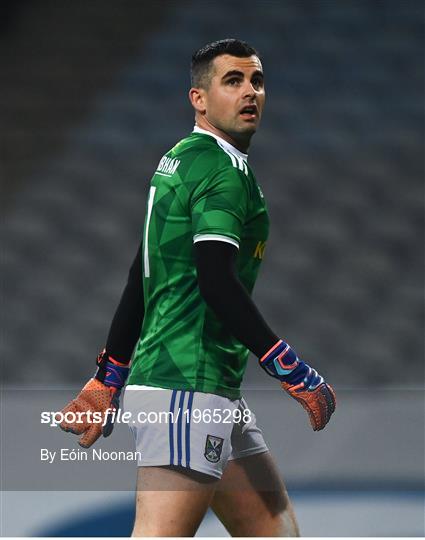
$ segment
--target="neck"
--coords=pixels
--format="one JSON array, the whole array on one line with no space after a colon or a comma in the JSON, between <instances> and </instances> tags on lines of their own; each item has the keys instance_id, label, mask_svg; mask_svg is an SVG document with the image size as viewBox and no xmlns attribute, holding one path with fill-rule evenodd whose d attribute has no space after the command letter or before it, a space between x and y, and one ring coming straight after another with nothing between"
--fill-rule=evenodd
<instances>
[{"instance_id":1,"label":"neck","mask_svg":"<svg viewBox=\"0 0 425 540\"><path fill-rule=\"evenodd\" d=\"M211 132L220 137L245 154L248 153L249 146L251 138L254 133L246 134L238 134L235 136L234 134L230 134L218 128L211 124L205 116L196 115L195 120L196 124L198 127Z\"/></svg>"}]
</instances>

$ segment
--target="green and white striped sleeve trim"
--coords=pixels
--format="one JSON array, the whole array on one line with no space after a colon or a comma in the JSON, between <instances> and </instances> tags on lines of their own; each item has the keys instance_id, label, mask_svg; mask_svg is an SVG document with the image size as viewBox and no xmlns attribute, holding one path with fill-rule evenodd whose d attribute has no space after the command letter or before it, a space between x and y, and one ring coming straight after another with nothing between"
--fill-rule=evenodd
<instances>
[{"instance_id":1,"label":"green and white striped sleeve trim","mask_svg":"<svg viewBox=\"0 0 425 540\"><path fill-rule=\"evenodd\" d=\"M220 241L228 243L233 245L237 248L239 249L239 243L234 239L224 235L216 234L196 234L193 238L193 243L196 243L200 241L207 241L211 240L216 241Z\"/></svg>"}]
</instances>

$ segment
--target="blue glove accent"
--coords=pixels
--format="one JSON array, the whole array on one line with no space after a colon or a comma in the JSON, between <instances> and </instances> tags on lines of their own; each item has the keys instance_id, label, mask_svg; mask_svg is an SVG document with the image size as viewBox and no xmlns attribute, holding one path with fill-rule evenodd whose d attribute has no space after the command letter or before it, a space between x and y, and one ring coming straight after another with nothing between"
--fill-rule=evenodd
<instances>
[{"instance_id":1,"label":"blue glove accent","mask_svg":"<svg viewBox=\"0 0 425 540\"><path fill-rule=\"evenodd\" d=\"M329 421L335 410L336 404L335 392L331 386L325 383L324 379L316 371L303 361L299 360L295 352L291 349L289 345L280 339L259 361L260 365L271 376L280 380L282 389L302 405L308 413L311 425L314 431L318 431L324 428Z\"/></svg>"},{"instance_id":2,"label":"blue glove accent","mask_svg":"<svg viewBox=\"0 0 425 540\"><path fill-rule=\"evenodd\" d=\"M119 389L123 387L127 378L129 371L128 367L119 366L112 363L108 361L105 366L106 370L105 379L104 377L103 384L107 386L113 387Z\"/></svg>"},{"instance_id":3,"label":"blue glove accent","mask_svg":"<svg viewBox=\"0 0 425 540\"><path fill-rule=\"evenodd\" d=\"M281 340L267 353L260 360L261 367L271 376L281 381L295 386L304 382L304 389L315 390L324 380L316 371L307 364L299 359L293 349L285 342Z\"/></svg>"},{"instance_id":4,"label":"blue glove accent","mask_svg":"<svg viewBox=\"0 0 425 540\"><path fill-rule=\"evenodd\" d=\"M276 343L274 347L260 359L260 364L266 371L269 375L278 379L282 380L293 372L299 364L298 358L295 352L287 343L281 340Z\"/></svg>"},{"instance_id":5,"label":"blue glove accent","mask_svg":"<svg viewBox=\"0 0 425 540\"><path fill-rule=\"evenodd\" d=\"M119 409L120 395L121 391L117 389L111 401L111 405L110 407L113 411L107 413L104 424L102 428L102 436L107 437L112 433L114 426L115 417Z\"/></svg>"},{"instance_id":6,"label":"blue glove accent","mask_svg":"<svg viewBox=\"0 0 425 540\"><path fill-rule=\"evenodd\" d=\"M98 368L94 377L104 384L106 386L115 388L119 390L123 387L128 376L130 368L126 365L119 362L108 356L104 349L97 357L97 364Z\"/></svg>"}]
</instances>

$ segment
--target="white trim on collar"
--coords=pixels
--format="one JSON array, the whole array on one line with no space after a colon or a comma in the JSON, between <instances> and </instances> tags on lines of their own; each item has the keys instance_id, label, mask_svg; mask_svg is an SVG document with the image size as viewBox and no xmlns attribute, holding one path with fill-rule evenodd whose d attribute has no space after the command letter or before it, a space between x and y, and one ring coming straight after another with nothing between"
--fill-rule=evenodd
<instances>
[{"instance_id":1,"label":"white trim on collar","mask_svg":"<svg viewBox=\"0 0 425 540\"><path fill-rule=\"evenodd\" d=\"M220 146L224 149L229 151L245 161L247 162L248 154L243 153L228 142L222 138L212 132L199 127L196 124L193 129L193 132L198 133L205 134L210 136L216 139Z\"/></svg>"}]
</instances>

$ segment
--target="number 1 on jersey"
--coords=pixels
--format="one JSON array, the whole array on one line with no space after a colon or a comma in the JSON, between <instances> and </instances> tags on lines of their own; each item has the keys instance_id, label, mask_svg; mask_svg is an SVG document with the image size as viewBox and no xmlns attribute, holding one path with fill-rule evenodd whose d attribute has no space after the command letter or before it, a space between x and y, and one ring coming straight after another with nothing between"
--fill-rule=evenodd
<instances>
[{"instance_id":1,"label":"number 1 on jersey","mask_svg":"<svg viewBox=\"0 0 425 540\"><path fill-rule=\"evenodd\" d=\"M149 227L152 210L154 198L156 187L152 186L151 185L148 197L148 204L146 222L145 228L144 247L144 274L146 278L150 278L150 267L149 262L148 243L148 239Z\"/></svg>"}]
</instances>

